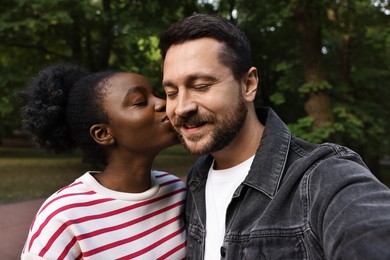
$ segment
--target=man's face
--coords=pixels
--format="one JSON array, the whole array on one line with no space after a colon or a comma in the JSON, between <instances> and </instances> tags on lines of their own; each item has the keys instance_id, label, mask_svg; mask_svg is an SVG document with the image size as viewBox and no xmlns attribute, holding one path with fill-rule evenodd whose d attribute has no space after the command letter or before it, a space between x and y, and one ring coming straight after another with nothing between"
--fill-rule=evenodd
<instances>
[{"instance_id":1,"label":"man's face","mask_svg":"<svg viewBox=\"0 0 390 260\"><path fill-rule=\"evenodd\" d=\"M190 153L198 155L216 152L226 147L237 135L245 121L247 113L247 107L243 96L240 82L235 79L230 68L220 63L217 56L222 43L210 38L203 38L171 46L165 57L163 73L163 86L167 96L167 114L176 131L180 134L183 143Z\"/></svg>"}]
</instances>

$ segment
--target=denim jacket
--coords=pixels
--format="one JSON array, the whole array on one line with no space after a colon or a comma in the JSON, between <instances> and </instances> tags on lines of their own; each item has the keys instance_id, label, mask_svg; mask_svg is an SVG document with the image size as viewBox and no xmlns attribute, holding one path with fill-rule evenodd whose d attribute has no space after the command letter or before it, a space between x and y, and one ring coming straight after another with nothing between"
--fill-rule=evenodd
<instances>
[{"instance_id":1,"label":"denim jacket","mask_svg":"<svg viewBox=\"0 0 390 260\"><path fill-rule=\"evenodd\" d=\"M224 241L220 250L222 259L284 259L288 260L301 259L390 259L390 189L376 179L356 153L349 149L335 144L327 143L319 145L309 143L291 135L287 127L270 108L261 108L258 112L259 119L265 126L262 139L246 179L236 190L227 209ZM188 193L186 209L186 222L188 238L187 251L187 259L203 259L206 230L205 188L208 171L213 159L211 156L202 156L191 170L188 177Z\"/></svg>"}]
</instances>

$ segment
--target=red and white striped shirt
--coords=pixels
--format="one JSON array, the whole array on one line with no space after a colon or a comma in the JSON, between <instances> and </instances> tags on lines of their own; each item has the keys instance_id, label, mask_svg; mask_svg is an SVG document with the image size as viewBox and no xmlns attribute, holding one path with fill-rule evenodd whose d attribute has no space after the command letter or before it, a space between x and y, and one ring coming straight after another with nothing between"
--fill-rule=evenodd
<instances>
[{"instance_id":1,"label":"red and white striped shirt","mask_svg":"<svg viewBox=\"0 0 390 260\"><path fill-rule=\"evenodd\" d=\"M186 188L184 183L177 177L164 172L152 171L152 188L142 193L127 193L114 191L106 188L99 184L88 171L73 183L63 188L47 199L41 207L32 223L26 243L22 253L22 259L177 259L185 258L186 235L183 219Z\"/></svg>"}]
</instances>

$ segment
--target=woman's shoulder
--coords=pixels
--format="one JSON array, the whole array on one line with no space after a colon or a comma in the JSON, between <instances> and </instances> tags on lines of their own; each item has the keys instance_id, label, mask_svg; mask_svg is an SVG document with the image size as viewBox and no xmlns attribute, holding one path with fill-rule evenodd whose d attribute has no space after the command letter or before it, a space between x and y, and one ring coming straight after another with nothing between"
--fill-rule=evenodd
<instances>
[{"instance_id":1,"label":"woman's shoulder","mask_svg":"<svg viewBox=\"0 0 390 260\"><path fill-rule=\"evenodd\" d=\"M178 176L164 171L156 170L152 170L151 174L157 179L170 180L174 180L183 181L183 179L182 178Z\"/></svg>"},{"instance_id":2,"label":"woman's shoulder","mask_svg":"<svg viewBox=\"0 0 390 260\"><path fill-rule=\"evenodd\" d=\"M162 171L156 170L152 170L152 175L160 186L171 184L175 184L175 186L185 187L185 184L183 179L175 175Z\"/></svg>"},{"instance_id":3,"label":"woman's shoulder","mask_svg":"<svg viewBox=\"0 0 390 260\"><path fill-rule=\"evenodd\" d=\"M45 200L38 212L37 215L51 215L55 212L59 213L63 210L70 207L70 205L77 205L82 202L91 200L91 195L95 195L96 192L91 190L84 184L83 179L85 175L89 175L86 173L78 178L73 182L61 188L54 193Z\"/></svg>"}]
</instances>

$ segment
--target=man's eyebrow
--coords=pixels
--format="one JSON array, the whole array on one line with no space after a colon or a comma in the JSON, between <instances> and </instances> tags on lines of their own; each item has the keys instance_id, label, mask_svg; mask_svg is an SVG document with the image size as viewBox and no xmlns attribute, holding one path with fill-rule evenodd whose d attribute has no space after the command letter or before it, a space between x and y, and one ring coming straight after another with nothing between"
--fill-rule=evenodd
<instances>
[{"instance_id":1,"label":"man's eyebrow","mask_svg":"<svg viewBox=\"0 0 390 260\"><path fill-rule=\"evenodd\" d=\"M162 82L162 86L163 88L166 87L173 87L174 85L171 81L167 80Z\"/></svg>"},{"instance_id":2,"label":"man's eyebrow","mask_svg":"<svg viewBox=\"0 0 390 260\"><path fill-rule=\"evenodd\" d=\"M197 80L202 79L200 80L205 80L209 82L212 82L218 80L215 77L208 74L205 74L201 73L199 74L191 75L186 79L186 83L191 83Z\"/></svg>"}]
</instances>

